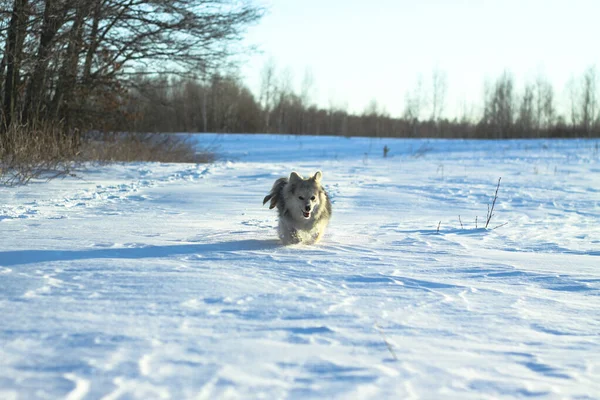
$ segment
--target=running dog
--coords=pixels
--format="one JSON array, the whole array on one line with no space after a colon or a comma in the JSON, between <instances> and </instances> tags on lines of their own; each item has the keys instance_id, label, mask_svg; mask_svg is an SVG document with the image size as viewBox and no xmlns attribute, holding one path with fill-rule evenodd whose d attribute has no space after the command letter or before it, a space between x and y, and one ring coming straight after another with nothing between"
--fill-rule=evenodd
<instances>
[{"instance_id":1,"label":"running dog","mask_svg":"<svg viewBox=\"0 0 600 400\"><path fill-rule=\"evenodd\" d=\"M322 171L317 171L311 178L304 178L296 172L292 172L288 178L283 177L276 180L270 192L263 200L263 205L270 201L269 209L277 208L279 218L278 235L284 245L301 243L306 244L314 244L320 240L329 222L332 212L332 206L328 195L321 185Z\"/></svg>"}]
</instances>

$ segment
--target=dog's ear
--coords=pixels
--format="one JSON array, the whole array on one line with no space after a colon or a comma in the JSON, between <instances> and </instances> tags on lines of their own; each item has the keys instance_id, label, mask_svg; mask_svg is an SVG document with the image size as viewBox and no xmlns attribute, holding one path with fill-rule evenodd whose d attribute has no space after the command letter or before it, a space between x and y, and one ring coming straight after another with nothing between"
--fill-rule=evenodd
<instances>
[{"instance_id":1,"label":"dog's ear","mask_svg":"<svg viewBox=\"0 0 600 400\"><path fill-rule=\"evenodd\" d=\"M289 182L292 183L302 180L303 180L303 177L296 172L294 171L292 171L289 178Z\"/></svg>"},{"instance_id":2,"label":"dog's ear","mask_svg":"<svg viewBox=\"0 0 600 400\"><path fill-rule=\"evenodd\" d=\"M322 179L322 173L321 171L317 171L312 178L316 183L320 183Z\"/></svg>"}]
</instances>

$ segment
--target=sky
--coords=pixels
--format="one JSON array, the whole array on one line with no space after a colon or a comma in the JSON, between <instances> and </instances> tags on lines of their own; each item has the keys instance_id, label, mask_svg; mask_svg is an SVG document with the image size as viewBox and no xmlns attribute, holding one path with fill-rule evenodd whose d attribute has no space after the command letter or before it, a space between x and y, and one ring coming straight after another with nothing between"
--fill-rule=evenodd
<instances>
[{"instance_id":1,"label":"sky","mask_svg":"<svg viewBox=\"0 0 600 400\"><path fill-rule=\"evenodd\" d=\"M600 67L600 53L598 49L600 0L370 0L266 0L258 3L266 7L267 13L261 21L247 31L246 44L257 46L259 51L244 61L240 71L242 77L256 95L260 92L261 70L270 59L281 75L290 77L294 88L299 92L306 73L312 77L310 100L324 107L334 106L361 113L374 99L383 110L394 116L402 115L407 92L414 92L420 80L425 97L431 96L432 71L439 70L446 76L447 86L444 116L451 118L465 113L477 115L481 110L485 82L495 80L504 70L513 73L518 89L542 74L553 83L557 100L566 104L568 98L566 86L570 79L579 78L587 68L593 65Z\"/></svg>"}]
</instances>

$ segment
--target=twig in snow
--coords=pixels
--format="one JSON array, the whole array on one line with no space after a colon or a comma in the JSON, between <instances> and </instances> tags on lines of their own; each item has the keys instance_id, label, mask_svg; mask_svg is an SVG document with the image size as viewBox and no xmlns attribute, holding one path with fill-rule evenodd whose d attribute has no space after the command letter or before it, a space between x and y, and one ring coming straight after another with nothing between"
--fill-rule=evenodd
<instances>
[{"instance_id":1,"label":"twig in snow","mask_svg":"<svg viewBox=\"0 0 600 400\"><path fill-rule=\"evenodd\" d=\"M497 186L493 200L491 207L491 209L488 203L488 212L487 212L485 228L487 229L488 226L494 214L493 213L496 202L498 195L499 186L500 186L501 177L499 177Z\"/></svg>"},{"instance_id":2,"label":"twig in snow","mask_svg":"<svg viewBox=\"0 0 600 400\"><path fill-rule=\"evenodd\" d=\"M502 227L508 224L508 222L505 222L505 223L495 226L497 227L492 228L492 230L494 230L498 228Z\"/></svg>"},{"instance_id":3,"label":"twig in snow","mask_svg":"<svg viewBox=\"0 0 600 400\"><path fill-rule=\"evenodd\" d=\"M478 227L478 219L477 215L475 220L476 230Z\"/></svg>"},{"instance_id":4,"label":"twig in snow","mask_svg":"<svg viewBox=\"0 0 600 400\"><path fill-rule=\"evenodd\" d=\"M441 223L441 219L438 224L436 233L439 233Z\"/></svg>"},{"instance_id":5,"label":"twig in snow","mask_svg":"<svg viewBox=\"0 0 600 400\"><path fill-rule=\"evenodd\" d=\"M461 227L461 229L464 229L463 223L462 223L460 215L458 215L459 220Z\"/></svg>"},{"instance_id":6,"label":"twig in snow","mask_svg":"<svg viewBox=\"0 0 600 400\"><path fill-rule=\"evenodd\" d=\"M392 346L387 339L381 327L376 324L375 327L382 337L383 340L392 356L392 358L396 361L398 361L398 358Z\"/></svg>"}]
</instances>

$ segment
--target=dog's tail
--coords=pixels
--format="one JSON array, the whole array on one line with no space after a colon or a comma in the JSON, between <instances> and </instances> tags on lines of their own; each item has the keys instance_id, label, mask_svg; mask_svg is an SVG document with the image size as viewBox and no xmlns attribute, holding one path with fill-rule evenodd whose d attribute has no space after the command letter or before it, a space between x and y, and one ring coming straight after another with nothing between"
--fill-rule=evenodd
<instances>
[{"instance_id":1,"label":"dog's tail","mask_svg":"<svg viewBox=\"0 0 600 400\"><path fill-rule=\"evenodd\" d=\"M282 197L282 192L285 185L287 184L288 180L287 178L278 178L275 182L269 194L265 197L263 201L263 205L270 201L269 209L273 209L275 207Z\"/></svg>"}]
</instances>

